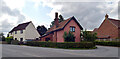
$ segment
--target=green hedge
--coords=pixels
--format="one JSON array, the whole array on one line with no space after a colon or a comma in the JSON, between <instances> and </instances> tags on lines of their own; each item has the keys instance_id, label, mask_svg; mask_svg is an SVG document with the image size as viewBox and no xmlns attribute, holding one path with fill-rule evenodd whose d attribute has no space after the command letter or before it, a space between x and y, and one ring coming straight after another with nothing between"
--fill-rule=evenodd
<instances>
[{"instance_id":1,"label":"green hedge","mask_svg":"<svg viewBox=\"0 0 120 59\"><path fill-rule=\"evenodd\" d=\"M8 44L11 44L11 42L13 39L13 37L6 37L5 40Z\"/></svg>"},{"instance_id":2,"label":"green hedge","mask_svg":"<svg viewBox=\"0 0 120 59\"><path fill-rule=\"evenodd\" d=\"M17 40L13 40L12 39L11 44L18 45L19 43L19 41Z\"/></svg>"},{"instance_id":3,"label":"green hedge","mask_svg":"<svg viewBox=\"0 0 120 59\"><path fill-rule=\"evenodd\" d=\"M96 45L100 45L107 46L113 46L120 47L120 41L95 41Z\"/></svg>"},{"instance_id":4,"label":"green hedge","mask_svg":"<svg viewBox=\"0 0 120 59\"><path fill-rule=\"evenodd\" d=\"M72 48L79 48L88 49L96 47L94 46L96 45L92 42L79 42L81 43L69 42L60 43L50 42L46 42L34 41L30 41L32 42L27 42L28 47L29 46L33 46L46 47L59 48L63 48L67 49Z\"/></svg>"}]
</instances>

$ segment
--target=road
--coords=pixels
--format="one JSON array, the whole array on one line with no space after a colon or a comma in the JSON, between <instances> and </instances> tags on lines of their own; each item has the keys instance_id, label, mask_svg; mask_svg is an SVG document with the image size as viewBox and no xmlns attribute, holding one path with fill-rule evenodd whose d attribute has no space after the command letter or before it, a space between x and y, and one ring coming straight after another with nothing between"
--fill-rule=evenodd
<instances>
[{"instance_id":1,"label":"road","mask_svg":"<svg viewBox=\"0 0 120 59\"><path fill-rule=\"evenodd\" d=\"M118 48L116 47L112 47L102 46L98 46L97 45L98 49L84 50L73 50L63 49L53 48L39 47L24 46L16 45L9 45L5 44L3 45L2 46L2 57L118 57Z\"/></svg>"}]
</instances>

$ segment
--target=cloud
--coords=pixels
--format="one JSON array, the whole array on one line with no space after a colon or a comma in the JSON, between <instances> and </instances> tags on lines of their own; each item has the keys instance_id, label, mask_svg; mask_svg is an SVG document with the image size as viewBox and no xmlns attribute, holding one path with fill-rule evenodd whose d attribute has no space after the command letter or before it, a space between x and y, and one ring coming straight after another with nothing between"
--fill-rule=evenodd
<instances>
[{"instance_id":1,"label":"cloud","mask_svg":"<svg viewBox=\"0 0 120 59\"><path fill-rule=\"evenodd\" d=\"M6 3L2 0L0 0L1 4L0 5L0 13L1 11L0 16L0 20L1 18L0 23L0 32L8 32L15 26L17 25L15 24L18 24L24 21L26 18L18 9L12 9L6 5Z\"/></svg>"},{"instance_id":2,"label":"cloud","mask_svg":"<svg viewBox=\"0 0 120 59\"><path fill-rule=\"evenodd\" d=\"M2 21L0 27L3 27L1 28L0 29L0 33L3 32L8 32L8 29L9 31L12 26L13 28L13 24L8 22L8 19L6 19Z\"/></svg>"},{"instance_id":3,"label":"cloud","mask_svg":"<svg viewBox=\"0 0 120 59\"><path fill-rule=\"evenodd\" d=\"M53 9L50 14L49 14L52 19L54 18L54 15L53 15L56 11L56 10L61 14L65 17L63 18L69 18L67 17L75 16L76 18L80 23L83 27L85 29L92 30L97 27L98 28L104 19L105 14L108 13L106 14L110 15L110 18L119 18L117 17L118 15L118 2L114 1L116 2L111 1L113 2L52 2L52 3L47 5L46 3L46 6L52 7L50 8L54 8ZM54 7L56 6L62 6L60 7Z\"/></svg>"},{"instance_id":4,"label":"cloud","mask_svg":"<svg viewBox=\"0 0 120 59\"><path fill-rule=\"evenodd\" d=\"M13 9L13 10L8 7L5 3L6 2L2 1L2 5L0 7L2 7L1 10L2 10L2 14L7 14L11 16L18 17L18 19L17 23L21 23L24 19L25 21L25 16L21 14L19 10L17 9Z\"/></svg>"}]
</instances>

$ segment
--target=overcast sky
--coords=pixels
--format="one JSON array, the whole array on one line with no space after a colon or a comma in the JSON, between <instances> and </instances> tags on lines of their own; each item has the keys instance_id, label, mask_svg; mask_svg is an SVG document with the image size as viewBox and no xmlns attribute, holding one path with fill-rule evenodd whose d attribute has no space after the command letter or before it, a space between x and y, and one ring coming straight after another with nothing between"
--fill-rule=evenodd
<instances>
[{"instance_id":1,"label":"overcast sky","mask_svg":"<svg viewBox=\"0 0 120 59\"><path fill-rule=\"evenodd\" d=\"M72 16L76 16L75 17L79 22L83 28L89 30L93 30L94 28L98 28L104 19L106 13L108 14L110 18L113 18L118 19L118 0L100 0L102 1L93 0L89 1L91 0L65 0L67 1L63 0L62 1L60 0L0 0L0 32L4 32L6 34L14 27L21 23L28 22L28 21L32 21L36 28L39 25L45 25L48 29L50 24L54 19L54 13L57 12L60 14L62 14L65 19L66 19Z\"/></svg>"}]
</instances>

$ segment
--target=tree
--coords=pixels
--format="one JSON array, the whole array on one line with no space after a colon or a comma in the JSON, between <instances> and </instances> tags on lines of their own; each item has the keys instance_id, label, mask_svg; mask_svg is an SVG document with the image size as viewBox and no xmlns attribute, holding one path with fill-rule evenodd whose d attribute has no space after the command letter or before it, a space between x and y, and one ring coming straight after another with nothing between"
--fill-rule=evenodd
<instances>
[{"instance_id":1,"label":"tree","mask_svg":"<svg viewBox=\"0 0 120 59\"><path fill-rule=\"evenodd\" d=\"M89 31L85 31L87 30L81 32L83 33L81 34L83 37L83 41L89 41L94 42L95 40L96 38L97 40L97 35L96 37L97 33L92 33Z\"/></svg>"},{"instance_id":2,"label":"tree","mask_svg":"<svg viewBox=\"0 0 120 59\"><path fill-rule=\"evenodd\" d=\"M64 21L64 19L62 15L59 15L58 22L59 20L59 23L63 21ZM50 27L52 27L53 26L55 21L52 21Z\"/></svg>"},{"instance_id":3,"label":"tree","mask_svg":"<svg viewBox=\"0 0 120 59\"><path fill-rule=\"evenodd\" d=\"M73 33L69 31L69 33L65 32L64 33L63 38L64 36L64 41L67 42L75 42L75 37Z\"/></svg>"},{"instance_id":4,"label":"tree","mask_svg":"<svg viewBox=\"0 0 120 59\"><path fill-rule=\"evenodd\" d=\"M59 15L59 22L65 21L64 20L64 19L62 15Z\"/></svg>"},{"instance_id":5,"label":"tree","mask_svg":"<svg viewBox=\"0 0 120 59\"><path fill-rule=\"evenodd\" d=\"M8 44L11 44L11 42L13 39L13 37L6 37L5 40Z\"/></svg>"},{"instance_id":6,"label":"tree","mask_svg":"<svg viewBox=\"0 0 120 59\"><path fill-rule=\"evenodd\" d=\"M0 40L5 41L5 38L4 33L0 33Z\"/></svg>"},{"instance_id":7,"label":"tree","mask_svg":"<svg viewBox=\"0 0 120 59\"><path fill-rule=\"evenodd\" d=\"M38 26L37 29L37 30L41 36L45 34L47 30L47 29L43 24L42 26Z\"/></svg>"}]
</instances>

